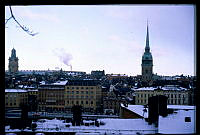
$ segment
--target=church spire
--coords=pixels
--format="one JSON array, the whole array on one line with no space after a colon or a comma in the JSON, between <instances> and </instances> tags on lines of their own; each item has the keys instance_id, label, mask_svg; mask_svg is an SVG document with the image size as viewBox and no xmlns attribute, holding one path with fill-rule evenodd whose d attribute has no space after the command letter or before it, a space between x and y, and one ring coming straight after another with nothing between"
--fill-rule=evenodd
<instances>
[{"instance_id":1,"label":"church spire","mask_svg":"<svg viewBox=\"0 0 200 135\"><path fill-rule=\"evenodd\" d=\"M145 52L149 52L150 51L149 42L149 36L148 23L148 19L147 21L147 29L146 42Z\"/></svg>"}]
</instances>

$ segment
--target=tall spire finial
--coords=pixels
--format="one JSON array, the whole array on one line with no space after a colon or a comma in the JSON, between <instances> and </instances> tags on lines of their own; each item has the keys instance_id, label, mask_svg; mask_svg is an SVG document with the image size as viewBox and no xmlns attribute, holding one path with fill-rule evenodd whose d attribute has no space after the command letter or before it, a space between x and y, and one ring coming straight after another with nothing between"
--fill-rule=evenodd
<instances>
[{"instance_id":1,"label":"tall spire finial","mask_svg":"<svg viewBox=\"0 0 200 135\"><path fill-rule=\"evenodd\" d=\"M149 52L150 51L149 42L149 36L148 23L148 18L147 20L147 29L146 42L145 52Z\"/></svg>"}]
</instances>

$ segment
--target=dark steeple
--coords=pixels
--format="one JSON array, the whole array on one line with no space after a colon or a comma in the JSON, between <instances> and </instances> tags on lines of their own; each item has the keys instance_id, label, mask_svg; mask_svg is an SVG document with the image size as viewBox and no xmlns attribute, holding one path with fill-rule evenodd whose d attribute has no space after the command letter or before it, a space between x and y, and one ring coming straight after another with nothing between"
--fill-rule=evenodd
<instances>
[{"instance_id":1,"label":"dark steeple","mask_svg":"<svg viewBox=\"0 0 200 135\"><path fill-rule=\"evenodd\" d=\"M149 35L148 24L148 20L147 22L147 29L146 42L145 52L149 52L150 51L149 42Z\"/></svg>"},{"instance_id":2,"label":"dark steeple","mask_svg":"<svg viewBox=\"0 0 200 135\"><path fill-rule=\"evenodd\" d=\"M16 51L13 47L11 54L11 58L16 58Z\"/></svg>"}]
</instances>

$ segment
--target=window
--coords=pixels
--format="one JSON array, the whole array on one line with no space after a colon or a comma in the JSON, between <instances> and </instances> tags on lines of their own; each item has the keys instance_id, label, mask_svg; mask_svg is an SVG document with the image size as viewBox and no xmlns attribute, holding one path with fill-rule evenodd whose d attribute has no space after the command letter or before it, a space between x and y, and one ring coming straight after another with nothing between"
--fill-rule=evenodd
<instances>
[{"instance_id":1,"label":"window","mask_svg":"<svg viewBox=\"0 0 200 135\"><path fill-rule=\"evenodd\" d=\"M93 94L93 91L89 92L92 94Z\"/></svg>"},{"instance_id":2,"label":"window","mask_svg":"<svg viewBox=\"0 0 200 135\"><path fill-rule=\"evenodd\" d=\"M76 101L77 106L79 103L79 101Z\"/></svg>"},{"instance_id":3,"label":"window","mask_svg":"<svg viewBox=\"0 0 200 135\"><path fill-rule=\"evenodd\" d=\"M76 91L76 94L79 94L79 91Z\"/></svg>"},{"instance_id":4,"label":"window","mask_svg":"<svg viewBox=\"0 0 200 135\"><path fill-rule=\"evenodd\" d=\"M69 89L69 87L66 88Z\"/></svg>"},{"instance_id":5,"label":"window","mask_svg":"<svg viewBox=\"0 0 200 135\"><path fill-rule=\"evenodd\" d=\"M83 101L81 101L81 104L83 104Z\"/></svg>"},{"instance_id":6,"label":"window","mask_svg":"<svg viewBox=\"0 0 200 135\"><path fill-rule=\"evenodd\" d=\"M88 89L88 87L85 88Z\"/></svg>"},{"instance_id":7,"label":"window","mask_svg":"<svg viewBox=\"0 0 200 135\"><path fill-rule=\"evenodd\" d=\"M185 122L191 122L191 117L185 117Z\"/></svg>"},{"instance_id":8,"label":"window","mask_svg":"<svg viewBox=\"0 0 200 135\"><path fill-rule=\"evenodd\" d=\"M74 94L74 91L71 91L72 94Z\"/></svg>"},{"instance_id":9,"label":"window","mask_svg":"<svg viewBox=\"0 0 200 135\"><path fill-rule=\"evenodd\" d=\"M74 87L71 88L74 89Z\"/></svg>"},{"instance_id":10,"label":"window","mask_svg":"<svg viewBox=\"0 0 200 135\"><path fill-rule=\"evenodd\" d=\"M145 70L146 74L148 73L148 70Z\"/></svg>"},{"instance_id":11,"label":"window","mask_svg":"<svg viewBox=\"0 0 200 135\"><path fill-rule=\"evenodd\" d=\"M88 94L88 91L86 91L86 94Z\"/></svg>"},{"instance_id":12,"label":"window","mask_svg":"<svg viewBox=\"0 0 200 135\"><path fill-rule=\"evenodd\" d=\"M88 104L88 101L86 101L86 104Z\"/></svg>"},{"instance_id":13,"label":"window","mask_svg":"<svg viewBox=\"0 0 200 135\"><path fill-rule=\"evenodd\" d=\"M84 87L81 87L81 89L84 89Z\"/></svg>"},{"instance_id":14,"label":"window","mask_svg":"<svg viewBox=\"0 0 200 135\"><path fill-rule=\"evenodd\" d=\"M12 106L12 103L10 103L10 106Z\"/></svg>"},{"instance_id":15,"label":"window","mask_svg":"<svg viewBox=\"0 0 200 135\"><path fill-rule=\"evenodd\" d=\"M79 98L79 95L77 95L76 98Z\"/></svg>"},{"instance_id":16,"label":"window","mask_svg":"<svg viewBox=\"0 0 200 135\"><path fill-rule=\"evenodd\" d=\"M91 104L93 104L93 101L91 101Z\"/></svg>"},{"instance_id":17,"label":"window","mask_svg":"<svg viewBox=\"0 0 200 135\"><path fill-rule=\"evenodd\" d=\"M76 89L79 89L79 87L76 87Z\"/></svg>"},{"instance_id":18,"label":"window","mask_svg":"<svg viewBox=\"0 0 200 135\"><path fill-rule=\"evenodd\" d=\"M93 87L90 88L93 89Z\"/></svg>"},{"instance_id":19,"label":"window","mask_svg":"<svg viewBox=\"0 0 200 135\"><path fill-rule=\"evenodd\" d=\"M171 94L171 98L173 98L173 94Z\"/></svg>"}]
</instances>

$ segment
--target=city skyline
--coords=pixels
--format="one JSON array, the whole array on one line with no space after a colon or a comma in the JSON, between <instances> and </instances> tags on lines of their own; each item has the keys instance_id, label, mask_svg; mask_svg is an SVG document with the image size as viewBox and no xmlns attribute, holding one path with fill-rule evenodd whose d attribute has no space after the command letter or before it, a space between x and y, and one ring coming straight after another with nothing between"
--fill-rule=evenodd
<instances>
[{"instance_id":1,"label":"city skyline","mask_svg":"<svg viewBox=\"0 0 200 135\"><path fill-rule=\"evenodd\" d=\"M146 27L148 18L149 32L149 43L153 58L153 73L160 75L195 75L194 68L195 61L194 60L195 55L194 53L195 41L194 37L195 31L194 26L195 22L194 5L128 5L122 6L116 5L102 6L88 6L12 6L13 12L19 22L39 34L33 37L27 34L16 26L15 22L10 20L6 25L5 34L5 69L8 70L8 58L10 57L12 48L16 48L16 54L19 59L19 70L53 70L62 68L64 70L70 71L70 64L73 71L84 71L89 73L93 70L105 70L105 73L117 73L131 75L141 75L141 68L142 56L144 52L146 40ZM7 19L10 15L8 7L5 7L5 16Z\"/></svg>"}]
</instances>

